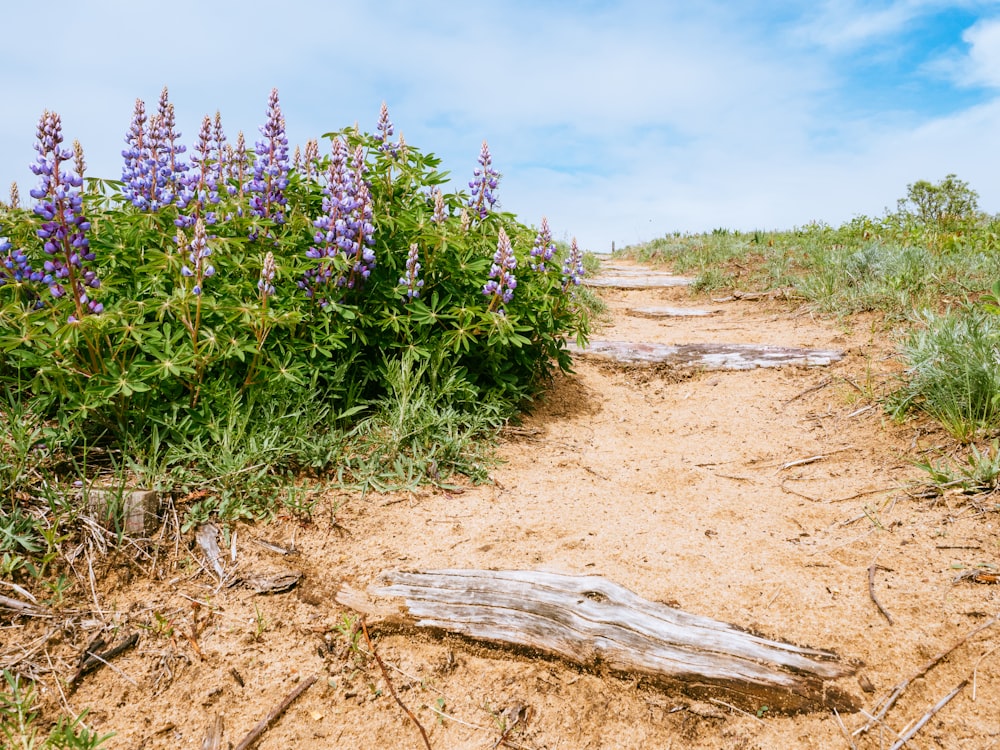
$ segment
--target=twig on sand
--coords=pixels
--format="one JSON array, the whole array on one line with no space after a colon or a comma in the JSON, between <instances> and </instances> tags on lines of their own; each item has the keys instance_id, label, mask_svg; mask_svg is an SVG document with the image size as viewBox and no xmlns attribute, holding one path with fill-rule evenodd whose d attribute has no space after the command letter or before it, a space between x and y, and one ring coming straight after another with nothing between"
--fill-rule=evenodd
<instances>
[{"instance_id":1,"label":"twig on sand","mask_svg":"<svg viewBox=\"0 0 1000 750\"><path fill-rule=\"evenodd\" d=\"M998 622L998 618L994 617L982 625L972 630L950 647L927 662L915 673L898 684L877 713L870 718L868 722L854 731L853 736L866 733L876 724L880 723L894 704L913 681L921 678L957 649L981 632L993 626Z\"/></svg>"},{"instance_id":2,"label":"twig on sand","mask_svg":"<svg viewBox=\"0 0 1000 750\"><path fill-rule=\"evenodd\" d=\"M138 643L139 637L136 632L119 644L101 653L97 652L104 644L103 640L99 639L87 649L84 653L77 671L69 681L70 687L75 687L82 677L104 666L108 666L134 684L136 683L111 665L110 660L132 648Z\"/></svg>"},{"instance_id":3,"label":"twig on sand","mask_svg":"<svg viewBox=\"0 0 1000 750\"><path fill-rule=\"evenodd\" d=\"M817 391L831 384L833 378L827 376L817 384L808 388L782 403L786 406L795 401L809 394Z\"/></svg>"},{"instance_id":4,"label":"twig on sand","mask_svg":"<svg viewBox=\"0 0 1000 750\"><path fill-rule=\"evenodd\" d=\"M894 622L889 613L879 600L875 592L874 583L875 573L877 569L888 570L874 562L868 567L868 591L871 599L875 604L880 612L885 618L891 626Z\"/></svg>"},{"instance_id":5,"label":"twig on sand","mask_svg":"<svg viewBox=\"0 0 1000 750\"><path fill-rule=\"evenodd\" d=\"M370 638L364 618L361 618L360 622L363 634L370 651L379 666L388 688L393 698L419 730L427 750L432 750L426 731L419 721L406 705L401 701L396 692L389 676L388 671L377 652Z\"/></svg>"},{"instance_id":6,"label":"twig on sand","mask_svg":"<svg viewBox=\"0 0 1000 750\"><path fill-rule=\"evenodd\" d=\"M842 720L837 710L833 708L833 714L839 727L852 750L857 750L857 747Z\"/></svg>"},{"instance_id":7,"label":"twig on sand","mask_svg":"<svg viewBox=\"0 0 1000 750\"><path fill-rule=\"evenodd\" d=\"M963 680L960 684L931 708L903 735L891 746L890 750L899 750L939 711L949 702L968 684L968 680Z\"/></svg>"},{"instance_id":8,"label":"twig on sand","mask_svg":"<svg viewBox=\"0 0 1000 750\"><path fill-rule=\"evenodd\" d=\"M296 699L317 681L319 675L313 675L301 683L259 722L243 739L234 750L247 750L255 745L261 737L283 714Z\"/></svg>"}]
</instances>

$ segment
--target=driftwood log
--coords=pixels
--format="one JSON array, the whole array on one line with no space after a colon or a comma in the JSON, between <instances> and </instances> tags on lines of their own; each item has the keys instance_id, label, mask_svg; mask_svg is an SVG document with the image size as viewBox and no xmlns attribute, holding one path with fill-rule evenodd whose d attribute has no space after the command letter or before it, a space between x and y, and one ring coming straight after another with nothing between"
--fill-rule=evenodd
<instances>
[{"instance_id":1,"label":"driftwood log","mask_svg":"<svg viewBox=\"0 0 1000 750\"><path fill-rule=\"evenodd\" d=\"M580 356L607 360L624 364L662 364L680 368L690 368L706 370L748 370L765 367L798 366L826 366L843 358L843 352L836 350L820 350L768 345L709 343L672 345L657 343L593 340L584 349L569 344L569 351Z\"/></svg>"},{"instance_id":2,"label":"driftwood log","mask_svg":"<svg viewBox=\"0 0 1000 750\"><path fill-rule=\"evenodd\" d=\"M793 712L836 709L842 712L859 710L860 702L842 684L856 670L832 653L769 640L719 621L646 600L624 588L597 576L574 576L532 571L439 570L423 572L386 572L368 595L344 585L335 598L341 604L394 625L447 631L474 639L558 657L592 670L610 669L613 673L636 676L667 689L679 688L694 697L718 697L754 712L766 705L770 711Z\"/></svg>"},{"instance_id":3,"label":"driftwood log","mask_svg":"<svg viewBox=\"0 0 1000 750\"><path fill-rule=\"evenodd\" d=\"M661 318L686 317L705 317L713 315L720 311L714 310L691 308L666 307L654 306L646 306L625 309L626 314L635 317L652 318L656 319Z\"/></svg>"},{"instance_id":4,"label":"driftwood log","mask_svg":"<svg viewBox=\"0 0 1000 750\"><path fill-rule=\"evenodd\" d=\"M625 290L636 289L646 289L680 287L693 285L695 279L691 277L684 277L665 274L655 274L633 275L624 275L585 277L582 283L587 286L598 288L608 288Z\"/></svg>"}]
</instances>

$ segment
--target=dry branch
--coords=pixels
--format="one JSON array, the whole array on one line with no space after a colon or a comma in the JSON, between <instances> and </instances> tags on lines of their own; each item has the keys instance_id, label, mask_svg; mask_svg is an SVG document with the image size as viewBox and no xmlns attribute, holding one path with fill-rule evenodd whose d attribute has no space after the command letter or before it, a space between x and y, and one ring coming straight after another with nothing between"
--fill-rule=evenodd
<instances>
[{"instance_id":1,"label":"dry branch","mask_svg":"<svg viewBox=\"0 0 1000 750\"><path fill-rule=\"evenodd\" d=\"M0 594L0 609L4 609L15 612L21 615L27 616L42 617L51 616L46 609L31 603L11 598Z\"/></svg>"},{"instance_id":2,"label":"dry branch","mask_svg":"<svg viewBox=\"0 0 1000 750\"><path fill-rule=\"evenodd\" d=\"M876 569L886 570L873 562L868 569L868 591L871 599L875 604L880 612L886 619L890 626L894 624L893 619L877 597L874 588L874 580Z\"/></svg>"},{"instance_id":3,"label":"dry branch","mask_svg":"<svg viewBox=\"0 0 1000 750\"><path fill-rule=\"evenodd\" d=\"M98 651L105 645L104 640L99 638L84 651L77 671L69 681L70 686L74 687L82 677L108 664L110 660L133 648L138 643L139 637L137 633L133 633L121 643L103 652Z\"/></svg>"},{"instance_id":4,"label":"dry branch","mask_svg":"<svg viewBox=\"0 0 1000 750\"><path fill-rule=\"evenodd\" d=\"M890 750L899 750L939 711L948 703L968 684L968 680L963 680L959 685L924 714L916 724L903 735L891 746Z\"/></svg>"},{"instance_id":5,"label":"dry branch","mask_svg":"<svg viewBox=\"0 0 1000 750\"><path fill-rule=\"evenodd\" d=\"M998 623L998 618L993 618L982 625L972 630L950 647L927 662L915 673L898 684L882 705L881 709L870 718L868 722L853 732L855 736L866 733L874 726L882 721L890 709L901 696L912 682L922 677L952 653L976 635Z\"/></svg>"},{"instance_id":6,"label":"dry branch","mask_svg":"<svg viewBox=\"0 0 1000 750\"><path fill-rule=\"evenodd\" d=\"M591 669L607 668L616 673L636 675L665 687L679 687L695 695L721 696L755 710L763 703L778 711L800 711L834 707L842 711L857 711L860 702L838 680L854 673L854 668L839 662L835 654L765 639L723 622L691 614L641 598L622 587L596 576L571 576L533 571L438 570L421 573L388 572L382 575L388 585L373 589L374 596L392 598L392 603L379 602L353 589L342 587L336 598L340 604L402 626L445 630L472 638L556 656Z\"/></svg>"},{"instance_id":7,"label":"dry branch","mask_svg":"<svg viewBox=\"0 0 1000 750\"><path fill-rule=\"evenodd\" d=\"M416 717L398 696L384 663L378 654L370 637L365 620L363 617L360 621L362 631L369 649L379 667L385 682L392 696L395 701L409 718L416 726L420 733L427 750L432 750L426 731L422 725Z\"/></svg>"},{"instance_id":8,"label":"dry branch","mask_svg":"<svg viewBox=\"0 0 1000 750\"><path fill-rule=\"evenodd\" d=\"M318 675L313 675L301 683L259 722L243 739L234 750L247 750L255 745L261 737L307 689L313 685L318 679Z\"/></svg>"}]
</instances>

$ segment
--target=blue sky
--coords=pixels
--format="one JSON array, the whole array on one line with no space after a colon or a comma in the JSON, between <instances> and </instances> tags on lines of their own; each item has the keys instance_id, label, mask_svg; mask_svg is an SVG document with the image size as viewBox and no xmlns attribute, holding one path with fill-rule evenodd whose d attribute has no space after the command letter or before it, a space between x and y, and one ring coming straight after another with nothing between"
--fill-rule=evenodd
<instances>
[{"instance_id":1,"label":"blue sky","mask_svg":"<svg viewBox=\"0 0 1000 750\"><path fill-rule=\"evenodd\" d=\"M956 173L980 193L982 209L1000 214L1000 2L805 0L659 0L497 0L491 4L446 0L359 2L292 0L276 3L176 0L170 3L49 0L43 14L35 2L6 0L0 69L5 106L0 125L0 186L16 180L27 198L35 127L43 109L59 112L67 139L82 141L91 176L120 177L122 143L137 96L152 107L167 84L185 142L193 143L202 116L220 111L230 139L241 129L252 144L265 117L268 93L277 86L292 144L356 123L373 131L382 100L408 143L442 158L457 185L467 182L485 138L501 174L500 203L530 225L547 216L557 239L578 238L587 249L604 250L678 231L791 228L816 220L837 224L859 214L880 215L915 181Z\"/></svg>"}]
</instances>

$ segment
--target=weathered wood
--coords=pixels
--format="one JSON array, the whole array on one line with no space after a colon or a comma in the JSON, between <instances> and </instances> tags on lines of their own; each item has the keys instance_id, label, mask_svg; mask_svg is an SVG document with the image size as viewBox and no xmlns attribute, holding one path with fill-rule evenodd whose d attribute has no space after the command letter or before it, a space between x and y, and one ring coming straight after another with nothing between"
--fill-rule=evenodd
<instances>
[{"instance_id":1,"label":"weathered wood","mask_svg":"<svg viewBox=\"0 0 1000 750\"><path fill-rule=\"evenodd\" d=\"M154 490L101 487L90 487L87 493L88 511L106 528L117 530L119 522L126 535L144 537L149 535L158 527L161 502L160 494Z\"/></svg>"},{"instance_id":2,"label":"weathered wood","mask_svg":"<svg viewBox=\"0 0 1000 750\"><path fill-rule=\"evenodd\" d=\"M720 311L691 308L664 307L650 306L646 307L628 308L625 312L632 317L655 318L688 317L702 317L714 315Z\"/></svg>"},{"instance_id":3,"label":"weathered wood","mask_svg":"<svg viewBox=\"0 0 1000 750\"><path fill-rule=\"evenodd\" d=\"M771 711L798 711L836 708L841 711L857 711L860 702L838 682L855 672L833 653L781 643L745 632L736 626L645 600L620 586L597 576L573 576L533 571L438 570L416 573L389 571L380 577L387 584L372 589L373 596L392 599L389 606L344 586L335 598L342 605L404 625L444 630L477 639L557 656L588 668L606 667L616 673L635 675L667 688L679 687L697 696L720 695L753 711L766 704Z\"/></svg>"},{"instance_id":4,"label":"weathered wood","mask_svg":"<svg viewBox=\"0 0 1000 750\"><path fill-rule=\"evenodd\" d=\"M632 289L665 288L687 286L694 284L694 279L690 277L682 277L663 274L659 275L644 274L639 276L624 275L585 277L582 282L585 286L604 288L611 288L627 290Z\"/></svg>"},{"instance_id":5,"label":"weathered wood","mask_svg":"<svg viewBox=\"0 0 1000 750\"><path fill-rule=\"evenodd\" d=\"M710 370L748 370L763 367L798 366L826 366L843 358L843 352L836 350L818 350L790 347L749 344L717 344L709 343L674 345L651 343L595 340L582 349L571 344L568 348L572 353L585 357L592 357L628 364L665 364L680 368L690 368Z\"/></svg>"},{"instance_id":6,"label":"weathered wood","mask_svg":"<svg viewBox=\"0 0 1000 750\"><path fill-rule=\"evenodd\" d=\"M623 267L602 265L599 271L601 275L628 277L647 277L651 278L668 277L675 277L674 273L670 271L656 270L640 267Z\"/></svg>"}]
</instances>

